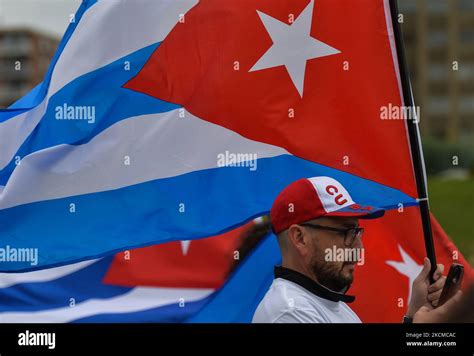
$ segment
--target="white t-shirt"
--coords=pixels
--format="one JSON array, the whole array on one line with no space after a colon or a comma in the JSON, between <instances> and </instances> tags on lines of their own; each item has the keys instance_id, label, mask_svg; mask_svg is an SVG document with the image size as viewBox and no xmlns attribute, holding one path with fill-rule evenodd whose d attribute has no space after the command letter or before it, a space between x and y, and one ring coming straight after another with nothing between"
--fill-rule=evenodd
<instances>
[{"instance_id":1,"label":"white t-shirt","mask_svg":"<svg viewBox=\"0 0 474 356\"><path fill-rule=\"evenodd\" d=\"M282 278L276 278L273 282L270 288L260 303L253 317L252 323L362 323L358 317L350 308L347 304L341 301L334 301L323 298L317 295L296 283Z\"/></svg>"}]
</instances>

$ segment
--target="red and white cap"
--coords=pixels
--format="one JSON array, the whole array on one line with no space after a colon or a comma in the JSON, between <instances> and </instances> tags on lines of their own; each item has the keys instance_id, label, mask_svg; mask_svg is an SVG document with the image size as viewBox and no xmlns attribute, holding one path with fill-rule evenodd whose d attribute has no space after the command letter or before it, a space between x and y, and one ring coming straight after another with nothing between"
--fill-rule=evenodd
<instances>
[{"instance_id":1,"label":"red and white cap","mask_svg":"<svg viewBox=\"0 0 474 356\"><path fill-rule=\"evenodd\" d=\"M287 229L293 224L297 224L325 216L354 217L366 219L378 218L384 215L385 211L384 209L371 206L366 206L355 203L349 193L340 182L332 178L324 176L308 178L300 179L292 183L282 190L275 200L271 209L270 214L271 223L274 233L277 234Z\"/></svg>"}]
</instances>

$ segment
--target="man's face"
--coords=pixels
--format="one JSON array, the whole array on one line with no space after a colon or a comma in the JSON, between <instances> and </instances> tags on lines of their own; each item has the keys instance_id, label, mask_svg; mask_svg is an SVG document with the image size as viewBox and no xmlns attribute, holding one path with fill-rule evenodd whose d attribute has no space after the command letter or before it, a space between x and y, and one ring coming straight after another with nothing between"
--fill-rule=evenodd
<instances>
[{"instance_id":1,"label":"man's face","mask_svg":"<svg viewBox=\"0 0 474 356\"><path fill-rule=\"evenodd\" d=\"M353 280L353 275L357 262L352 256L345 256L343 252L347 249L357 249L352 251L361 251L363 246L360 238L356 236L351 245L346 246L345 242L349 243L351 239L345 239L345 234L340 232L306 226L303 225L304 233L309 235L308 242L308 254L306 262L317 278L319 283L333 290L338 291L342 290L349 286ZM308 223L336 229L346 229L358 227L358 219L353 217L327 217L309 221Z\"/></svg>"}]
</instances>

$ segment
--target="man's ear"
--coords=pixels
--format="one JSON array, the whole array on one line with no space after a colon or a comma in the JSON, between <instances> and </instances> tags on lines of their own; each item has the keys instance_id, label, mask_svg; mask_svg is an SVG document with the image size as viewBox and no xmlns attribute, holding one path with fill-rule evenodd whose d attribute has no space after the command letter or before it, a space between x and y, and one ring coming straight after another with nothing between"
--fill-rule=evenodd
<instances>
[{"instance_id":1,"label":"man's ear","mask_svg":"<svg viewBox=\"0 0 474 356\"><path fill-rule=\"evenodd\" d=\"M306 256L307 252L307 242L305 238L305 233L304 228L299 225L295 224L289 227L287 234L288 241L291 246L303 256Z\"/></svg>"}]
</instances>

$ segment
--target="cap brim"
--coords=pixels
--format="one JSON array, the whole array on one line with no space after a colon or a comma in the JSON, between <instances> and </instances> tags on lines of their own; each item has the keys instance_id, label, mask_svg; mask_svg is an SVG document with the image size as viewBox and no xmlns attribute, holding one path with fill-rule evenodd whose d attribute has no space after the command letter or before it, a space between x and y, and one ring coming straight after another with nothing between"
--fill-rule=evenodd
<instances>
[{"instance_id":1,"label":"cap brim","mask_svg":"<svg viewBox=\"0 0 474 356\"><path fill-rule=\"evenodd\" d=\"M382 217L385 213L385 209L371 206L369 207L365 206L360 209L356 209L349 207L343 208L334 212L328 213L323 216L346 217L356 217L362 219L374 219Z\"/></svg>"}]
</instances>

